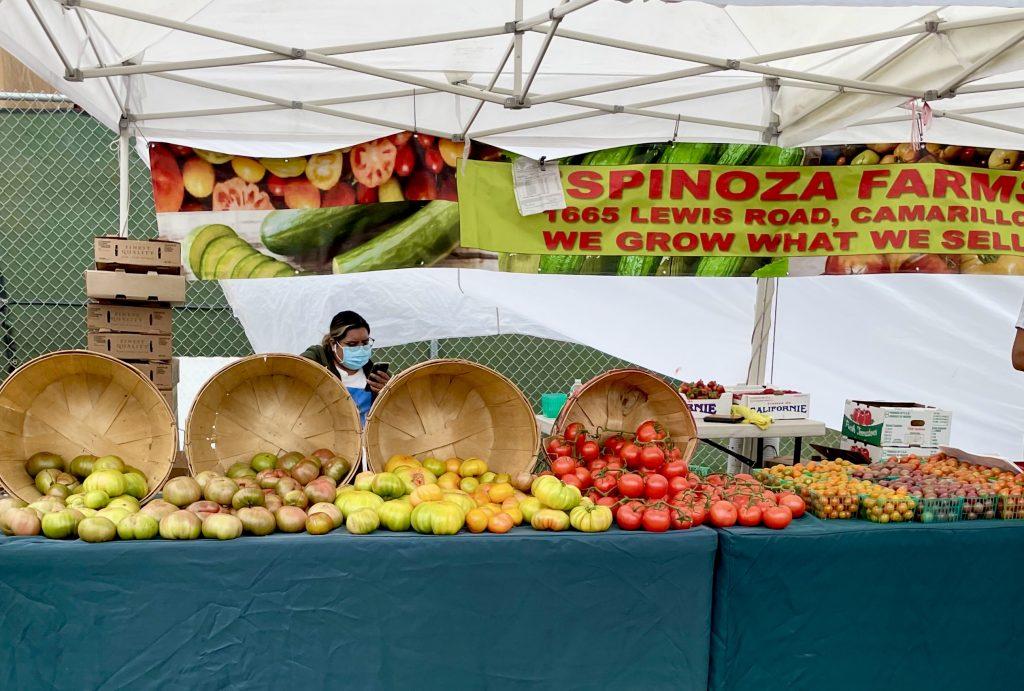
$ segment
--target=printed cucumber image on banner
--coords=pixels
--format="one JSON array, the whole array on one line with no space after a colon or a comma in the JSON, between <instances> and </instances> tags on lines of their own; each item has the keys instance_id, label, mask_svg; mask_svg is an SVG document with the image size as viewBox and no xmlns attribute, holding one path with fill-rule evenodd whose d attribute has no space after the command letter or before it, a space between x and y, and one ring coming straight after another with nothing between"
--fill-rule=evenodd
<instances>
[{"instance_id":1,"label":"printed cucumber image on banner","mask_svg":"<svg viewBox=\"0 0 1024 691\"><path fill-rule=\"evenodd\" d=\"M593 152L558 161L567 208L521 217L516 205L510 164L517 156L474 141L471 146L427 135L403 132L343 149L287 158L263 158L208 151L167 143L150 144L153 190L161 236L183 242L189 278L202 280L281 277L438 266L518 272L631 276L778 277L793 275L881 273L974 273L1024 275L1024 157L1018 151L937 145L881 144L804 149L745 144L685 143L638 144Z\"/></svg>"}]
</instances>

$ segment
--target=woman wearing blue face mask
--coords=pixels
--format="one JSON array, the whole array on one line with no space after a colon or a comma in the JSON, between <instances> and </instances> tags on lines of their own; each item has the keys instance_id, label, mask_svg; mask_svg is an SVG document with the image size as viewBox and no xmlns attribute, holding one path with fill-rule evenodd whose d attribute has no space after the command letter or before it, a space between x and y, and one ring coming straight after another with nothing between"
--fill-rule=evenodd
<instances>
[{"instance_id":1,"label":"woman wearing blue face mask","mask_svg":"<svg viewBox=\"0 0 1024 691\"><path fill-rule=\"evenodd\" d=\"M352 311L344 311L335 315L330 324L330 329L319 345L310 346L301 355L315 361L327 368L341 380L359 409L361 422L364 422L373 400L390 378L388 371L374 370L371 358L373 340L370 336L370 325L358 314Z\"/></svg>"}]
</instances>

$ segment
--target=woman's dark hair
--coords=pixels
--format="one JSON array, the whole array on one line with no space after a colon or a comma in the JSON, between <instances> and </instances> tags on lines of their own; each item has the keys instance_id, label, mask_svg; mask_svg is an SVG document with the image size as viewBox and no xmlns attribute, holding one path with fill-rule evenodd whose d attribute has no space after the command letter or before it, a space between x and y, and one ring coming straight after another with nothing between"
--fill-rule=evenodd
<instances>
[{"instance_id":1,"label":"woman's dark hair","mask_svg":"<svg viewBox=\"0 0 1024 691\"><path fill-rule=\"evenodd\" d=\"M331 342L342 339L348 331L360 328L364 328L370 331L370 327L367 321L360 315L353 311L347 310L338 313L331 319L329 332L323 337L321 344L328 353L332 353Z\"/></svg>"}]
</instances>

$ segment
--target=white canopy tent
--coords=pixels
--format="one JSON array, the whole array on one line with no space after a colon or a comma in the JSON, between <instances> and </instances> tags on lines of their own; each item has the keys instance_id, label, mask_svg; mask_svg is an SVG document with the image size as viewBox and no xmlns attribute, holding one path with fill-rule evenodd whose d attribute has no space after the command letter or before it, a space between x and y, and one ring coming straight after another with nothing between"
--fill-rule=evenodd
<instances>
[{"instance_id":1,"label":"white canopy tent","mask_svg":"<svg viewBox=\"0 0 1024 691\"><path fill-rule=\"evenodd\" d=\"M341 147L407 129L463 140L476 140L531 156L552 158L630 143L672 140L775 143L786 146L907 140L916 120L926 141L1024 150L1024 10L1018 2L962 1L955 6L913 4L899 0L867 2L618 2L614 0L447 0L427 4L419 0L250 2L243 0L10 0L0 3L0 44L122 137L122 231L127 220L128 137L136 136L142 155L146 141L166 141L241 154L284 157ZM889 334L905 322L928 328L919 310L901 297L925 290L958 295L968 329L992 329L990 344L1008 340L1021 283L1007 279L983 298L964 292L965 278L918 277L897 289L869 291L851 279L786 279L815 284L788 313L787 346L804 356L773 372L777 383L805 383L819 395L819 381L828 380L826 420L834 425L844 380L812 377L836 362L852 361L864 347L832 324L829 352L799 350L822 325L810 319L834 310L838 296L869 295L881 306L862 328ZM723 317L743 320L739 333L754 331L750 378L769 377L773 282L745 280L748 300L739 311L722 313L713 301L702 301L696 282L654 278L668 308L668 343L694 339L689 328ZM475 319L492 309L506 309L505 328L603 345L594 318L576 325L552 324L536 277L496 276L480 280L477 293L444 293ZM959 382L977 400L999 398L1002 427L996 444L986 444L981 425L959 442L1019 456L1024 385L1010 375L999 348L977 349L956 334L930 351L937 369L972 356L993 379ZM888 384L876 377L872 396L900 396L909 388L927 402L942 403L947 381L902 368L891 359L874 363L897 373ZM615 292L615 278L552 278L543 289L600 309L596 298ZM359 281L378 307L399 281L428 279L390 272L360 277L324 277L340 285ZM665 372L663 351L632 342L630 359ZM227 291L245 323L243 296L261 289L258 281ZM883 341L871 358L896 349ZM685 305L687 319L670 320ZM294 287L322 279L295 279ZM246 329L255 341L256 321ZM726 357L721 348L707 357Z\"/></svg>"}]
</instances>

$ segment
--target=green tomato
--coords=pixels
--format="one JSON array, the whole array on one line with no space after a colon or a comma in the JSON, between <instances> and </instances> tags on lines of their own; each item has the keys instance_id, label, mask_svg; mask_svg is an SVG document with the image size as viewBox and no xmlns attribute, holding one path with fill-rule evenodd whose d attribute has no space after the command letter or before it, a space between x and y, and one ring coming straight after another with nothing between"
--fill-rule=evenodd
<instances>
[{"instance_id":1,"label":"green tomato","mask_svg":"<svg viewBox=\"0 0 1024 691\"><path fill-rule=\"evenodd\" d=\"M148 485L145 477L133 472L125 472L123 476L125 483L125 494L129 495L135 499L140 500L144 498L148 492Z\"/></svg>"},{"instance_id":2,"label":"green tomato","mask_svg":"<svg viewBox=\"0 0 1024 691\"><path fill-rule=\"evenodd\" d=\"M145 540L152 539L156 536L159 529L159 524L158 520L149 514L139 513L135 513L121 520L116 526L118 535L122 540Z\"/></svg>"},{"instance_id":3,"label":"green tomato","mask_svg":"<svg viewBox=\"0 0 1024 691\"><path fill-rule=\"evenodd\" d=\"M110 469L104 470L95 470L84 480L83 485L87 493L96 490L102 490L109 496L113 497L125 494L125 481L122 471ZM97 459L97 464L104 459Z\"/></svg>"},{"instance_id":4,"label":"green tomato","mask_svg":"<svg viewBox=\"0 0 1024 691\"><path fill-rule=\"evenodd\" d=\"M380 521L377 511L372 508L362 508L352 512L347 515L345 524L347 529L350 533L358 535L371 533L379 527Z\"/></svg>"},{"instance_id":5,"label":"green tomato","mask_svg":"<svg viewBox=\"0 0 1024 691\"><path fill-rule=\"evenodd\" d=\"M88 508L97 510L105 507L110 503L110 498L108 494L101 490L92 490L82 495L84 505Z\"/></svg>"},{"instance_id":6,"label":"green tomato","mask_svg":"<svg viewBox=\"0 0 1024 691\"><path fill-rule=\"evenodd\" d=\"M73 509L66 509L61 511L46 514L42 517L41 526L43 534L48 538L53 539L61 539L75 536L78 525L83 515Z\"/></svg>"},{"instance_id":7,"label":"green tomato","mask_svg":"<svg viewBox=\"0 0 1024 691\"><path fill-rule=\"evenodd\" d=\"M254 455L249 464L251 468L258 472L263 470L274 469L278 460L276 455L265 452Z\"/></svg>"},{"instance_id":8,"label":"green tomato","mask_svg":"<svg viewBox=\"0 0 1024 691\"><path fill-rule=\"evenodd\" d=\"M406 493L405 486L401 479L396 474L389 472L382 472L374 476L371 481L371 491L384 499L393 499L401 496Z\"/></svg>"},{"instance_id":9,"label":"green tomato","mask_svg":"<svg viewBox=\"0 0 1024 691\"><path fill-rule=\"evenodd\" d=\"M116 527L113 522L102 516L98 515L84 518L78 525L78 532L79 538L85 542L93 543L111 541L117 536L117 532Z\"/></svg>"},{"instance_id":10,"label":"green tomato","mask_svg":"<svg viewBox=\"0 0 1024 691\"><path fill-rule=\"evenodd\" d=\"M565 483L553 476L547 475L538 477L532 484L531 492L546 508L568 511L575 507L579 504L582 495L577 487Z\"/></svg>"},{"instance_id":11,"label":"green tomato","mask_svg":"<svg viewBox=\"0 0 1024 691\"><path fill-rule=\"evenodd\" d=\"M423 467L416 467L405 466L395 469L394 474L400 479L404 486L404 494L410 494L419 486L436 483L437 477L430 471Z\"/></svg>"},{"instance_id":12,"label":"green tomato","mask_svg":"<svg viewBox=\"0 0 1024 691\"><path fill-rule=\"evenodd\" d=\"M123 461L120 457L113 455L108 455L97 458L94 462L92 469L94 473L101 470L114 470L120 473L125 472L125 465Z\"/></svg>"},{"instance_id":13,"label":"green tomato","mask_svg":"<svg viewBox=\"0 0 1024 691\"><path fill-rule=\"evenodd\" d=\"M457 504L446 500L444 501L430 501L421 503L414 508L411 515L411 524L414 530L423 534L446 535L458 533L465 521L465 511Z\"/></svg>"},{"instance_id":14,"label":"green tomato","mask_svg":"<svg viewBox=\"0 0 1024 691\"><path fill-rule=\"evenodd\" d=\"M141 508L138 502L134 497L127 495L121 495L110 500L106 507L109 508L123 509L130 513L137 513Z\"/></svg>"},{"instance_id":15,"label":"green tomato","mask_svg":"<svg viewBox=\"0 0 1024 691\"><path fill-rule=\"evenodd\" d=\"M519 508L523 516L524 521L529 523L536 512L543 508L544 508L539 499L535 497L529 497L519 503Z\"/></svg>"},{"instance_id":16,"label":"green tomato","mask_svg":"<svg viewBox=\"0 0 1024 691\"><path fill-rule=\"evenodd\" d=\"M611 510L606 506L588 503L579 505L573 508L569 515L570 524L575 529L582 532L604 532L610 528L613 518Z\"/></svg>"},{"instance_id":17,"label":"green tomato","mask_svg":"<svg viewBox=\"0 0 1024 691\"><path fill-rule=\"evenodd\" d=\"M411 517L413 509L411 503L402 499L395 499L386 502L376 508L379 517L381 522L385 528L391 531L406 531L410 529L411 523Z\"/></svg>"},{"instance_id":18,"label":"green tomato","mask_svg":"<svg viewBox=\"0 0 1024 691\"><path fill-rule=\"evenodd\" d=\"M446 472L446 467L444 461L433 457L425 459L422 463L423 467L437 477L439 477Z\"/></svg>"},{"instance_id":19,"label":"green tomato","mask_svg":"<svg viewBox=\"0 0 1024 691\"><path fill-rule=\"evenodd\" d=\"M384 500L379 496L369 491L355 490L340 495L335 499L335 504L342 512L345 517L358 510L365 508L370 508L374 509L384 503Z\"/></svg>"},{"instance_id":20,"label":"green tomato","mask_svg":"<svg viewBox=\"0 0 1024 691\"><path fill-rule=\"evenodd\" d=\"M356 490L365 491L370 491L372 486L372 482L375 474L371 471L362 471L355 476L353 483Z\"/></svg>"}]
</instances>

